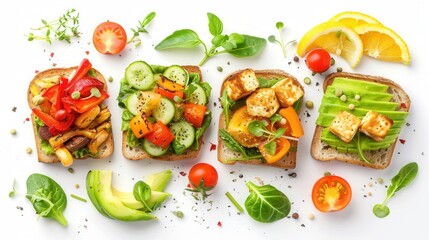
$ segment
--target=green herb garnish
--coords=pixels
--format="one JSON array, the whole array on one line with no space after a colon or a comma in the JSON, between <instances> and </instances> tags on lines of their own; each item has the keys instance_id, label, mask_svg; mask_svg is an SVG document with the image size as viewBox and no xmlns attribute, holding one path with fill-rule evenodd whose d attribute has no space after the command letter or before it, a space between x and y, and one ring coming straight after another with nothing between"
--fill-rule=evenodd
<instances>
[{"instance_id":1,"label":"green herb garnish","mask_svg":"<svg viewBox=\"0 0 429 240\"><path fill-rule=\"evenodd\" d=\"M286 57L286 49L289 44L297 42L295 41L297 40L292 40L286 43L284 42L283 33L282 33L284 29L284 23L282 22L277 22L276 25L276 27L279 32L280 40L276 39L276 38L274 35L270 35L268 38L268 39L270 42L279 44L282 50L282 52L285 59Z\"/></svg>"},{"instance_id":2,"label":"green herb garnish","mask_svg":"<svg viewBox=\"0 0 429 240\"><path fill-rule=\"evenodd\" d=\"M156 14L155 12L150 12L142 21L138 21L139 23L139 24L136 29L131 28L133 35L127 42L127 44L131 43L135 43L135 45L136 47L140 45L141 45L141 40L139 37L140 33L148 33L147 29L145 28L147 24L148 24L155 18Z\"/></svg>"}]
</instances>

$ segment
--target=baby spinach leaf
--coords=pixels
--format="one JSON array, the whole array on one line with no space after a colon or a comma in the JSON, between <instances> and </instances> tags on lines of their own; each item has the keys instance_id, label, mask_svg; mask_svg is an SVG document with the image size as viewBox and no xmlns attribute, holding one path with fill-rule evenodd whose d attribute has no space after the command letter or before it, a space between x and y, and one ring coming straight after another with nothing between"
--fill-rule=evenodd
<instances>
[{"instance_id":1,"label":"baby spinach leaf","mask_svg":"<svg viewBox=\"0 0 429 240\"><path fill-rule=\"evenodd\" d=\"M142 181L139 181L135 183L133 190L133 194L136 200L137 200L143 203L143 204L149 211L153 211L152 210L148 205L147 202L150 198L152 193L152 191L149 185L146 183Z\"/></svg>"},{"instance_id":2,"label":"baby spinach leaf","mask_svg":"<svg viewBox=\"0 0 429 240\"><path fill-rule=\"evenodd\" d=\"M415 162L411 162L402 167L396 176L393 177L387 191L387 195L384 201L380 204L376 204L373 208L373 212L377 217L381 218L385 217L390 214L390 209L386 205L389 200L394 196L396 192L409 185L415 178L418 172L418 164Z\"/></svg>"},{"instance_id":3,"label":"baby spinach leaf","mask_svg":"<svg viewBox=\"0 0 429 240\"><path fill-rule=\"evenodd\" d=\"M162 50L176 48L193 48L197 46L202 43L202 42L197 33L192 30L188 29L181 29L183 30L178 30L173 33L167 37L163 40L157 45L155 47L156 50Z\"/></svg>"},{"instance_id":4,"label":"baby spinach leaf","mask_svg":"<svg viewBox=\"0 0 429 240\"><path fill-rule=\"evenodd\" d=\"M59 184L49 177L41 174L36 173L31 175L27 179L26 183L27 189L27 193L26 198L29 199L32 204L38 215L45 218L52 218L58 221L61 225L66 226L69 224L63 214L64 211L67 205L67 198L65 193Z\"/></svg>"},{"instance_id":5,"label":"baby spinach leaf","mask_svg":"<svg viewBox=\"0 0 429 240\"><path fill-rule=\"evenodd\" d=\"M231 50L227 50L227 52L236 57L249 57L254 56L258 54L265 48L266 44L266 40L263 38L261 38L253 36L246 35L242 35L244 38L244 42L237 44L237 47Z\"/></svg>"},{"instance_id":6,"label":"baby spinach leaf","mask_svg":"<svg viewBox=\"0 0 429 240\"><path fill-rule=\"evenodd\" d=\"M211 13L207 13L208 19L208 25L210 33L215 37L221 34L222 34L223 28L223 24L221 20L215 15Z\"/></svg>"},{"instance_id":7,"label":"baby spinach leaf","mask_svg":"<svg viewBox=\"0 0 429 240\"><path fill-rule=\"evenodd\" d=\"M249 181L246 185L250 192L250 194L247 198L245 202L245 207L248 213L254 220L265 223L269 223L277 221L284 218L289 214L291 207L290 201L287 196L276 188L271 185L258 186L253 183Z\"/></svg>"}]
</instances>

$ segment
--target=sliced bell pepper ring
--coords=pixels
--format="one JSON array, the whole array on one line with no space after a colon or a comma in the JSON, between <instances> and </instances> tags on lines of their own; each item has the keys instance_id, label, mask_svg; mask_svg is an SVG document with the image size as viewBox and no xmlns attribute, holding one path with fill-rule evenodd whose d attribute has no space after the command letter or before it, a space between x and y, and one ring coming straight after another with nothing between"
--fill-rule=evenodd
<instances>
[{"instance_id":1,"label":"sliced bell pepper ring","mask_svg":"<svg viewBox=\"0 0 429 240\"><path fill-rule=\"evenodd\" d=\"M172 91L164 89L160 87L155 87L155 92L159 94L164 97L171 99L169 100L175 101L175 99L174 99L176 96L183 100L184 96L184 91L180 90L176 91Z\"/></svg>"},{"instance_id":2,"label":"sliced bell pepper ring","mask_svg":"<svg viewBox=\"0 0 429 240\"><path fill-rule=\"evenodd\" d=\"M93 96L88 98L78 99L77 100L73 99L70 95L62 98L63 103L68 104L71 109L79 113L82 113L100 104L106 99L110 96L109 95L106 91L102 90L100 92L100 97Z\"/></svg>"},{"instance_id":3,"label":"sliced bell pepper ring","mask_svg":"<svg viewBox=\"0 0 429 240\"><path fill-rule=\"evenodd\" d=\"M143 137L148 134L155 130L152 122L150 122L148 118L144 115L137 115L131 119L129 124L131 129L136 137L139 138Z\"/></svg>"},{"instance_id":4,"label":"sliced bell pepper ring","mask_svg":"<svg viewBox=\"0 0 429 240\"><path fill-rule=\"evenodd\" d=\"M61 132L67 131L71 126L73 123L75 119L75 115L74 114L70 114L66 117L64 121L57 121L56 119L40 110L40 109L35 108L31 110L33 111L33 113L44 123L49 127L53 128L58 131Z\"/></svg>"},{"instance_id":5,"label":"sliced bell pepper ring","mask_svg":"<svg viewBox=\"0 0 429 240\"><path fill-rule=\"evenodd\" d=\"M200 105L191 103L187 103L185 106L184 116L185 120L192 124L197 128L201 127L202 124L204 119L205 114L207 107L203 105Z\"/></svg>"},{"instance_id":6,"label":"sliced bell pepper ring","mask_svg":"<svg viewBox=\"0 0 429 240\"><path fill-rule=\"evenodd\" d=\"M303 127L302 126L298 115L294 109L293 107L287 107L279 110L279 114L287 120L291 128L291 135L298 138L304 135Z\"/></svg>"},{"instance_id":7,"label":"sliced bell pepper ring","mask_svg":"<svg viewBox=\"0 0 429 240\"><path fill-rule=\"evenodd\" d=\"M77 91L80 93L80 97L83 98L90 96L90 90L95 87L96 88L97 88L101 91L104 87L104 83L99 80L95 78L89 77L88 78L87 76L82 78L78 81L76 81L74 85L70 88L70 92L73 93Z\"/></svg>"},{"instance_id":8,"label":"sliced bell pepper ring","mask_svg":"<svg viewBox=\"0 0 429 240\"><path fill-rule=\"evenodd\" d=\"M157 81L157 85L163 88L164 89L171 91L182 91L184 88L185 87L181 84L176 83L172 81L161 75L159 80Z\"/></svg>"},{"instance_id":9,"label":"sliced bell pepper ring","mask_svg":"<svg viewBox=\"0 0 429 240\"><path fill-rule=\"evenodd\" d=\"M67 93L71 95L73 92L72 90L77 81L83 78L92 67L92 65L88 59L84 58L81 62L77 69L75 74L74 75L70 80L67 88L66 89Z\"/></svg>"},{"instance_id":10,"label":"sliced bell pepper ring","mask_svg":"<svg viewBox=\"0 0 429 240\"><path fill-rule=\"evenodd\" d=\"M173 134L166 125L159 121L157 121L154 125L153 123L154 130L150 133L145 136L145 138L157 146L158 146L164 149L168 148L170 144L174 139L175 138Z\"/></svg>"},{"instance_id":11,"label":"sliced bell pepper ring","mask_svg":"<svg viewBox=\"0 0 429 240\"><path fill-rule=\"evenodd\" d=\"M263 157L266 161L268 163L274 163L278 161L284 156L286 155L290 148L290 142L286 139L281 137L274 140L276 143L276 150L274 155L269 154L265 147L266 141L263 142L258 145L258 149Z\"/></svg>"}]
</instances>

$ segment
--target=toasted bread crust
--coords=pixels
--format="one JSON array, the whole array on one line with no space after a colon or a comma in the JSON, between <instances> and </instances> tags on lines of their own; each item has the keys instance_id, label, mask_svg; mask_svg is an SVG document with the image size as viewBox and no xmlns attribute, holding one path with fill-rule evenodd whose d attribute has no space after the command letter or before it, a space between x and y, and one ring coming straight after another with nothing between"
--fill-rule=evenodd
<instances>
[{"instance_id":1,"label":"toasted bread crust","mask_svg":"<svg viewBox=\"0 0 429 240\"><path fill-rule=\"evenodd\" d=\"M316 126L312 141L311 154L314 159L321 161L328 161L335 160L357 165L365 166L376 169L385 169L390 165L397 140L387 149L374 151L364 151L364 155L369 159L373 159L374 163L370 164L362 161L357 154L351 153L342 153L324 143L321 139L321 134L324 128L320 126ZM333 73L327 76L324 82L323 87L324 91L326 91L327 87L332 84L333 80L337 77L343 77L362 80L363 81L367 81L381 83L389 86L389 93L393 94L393 101L397 102L401 104L401 111L405 111L408 112L411 104L411 100L405 91L396 83L389 79L383 78L383 77L343 72L339 72L337 73Z\"/></svg>"},{"instance_id":2,"label":"toasted bread crust","mask_svg":"<svg viewBox=\"0 0 429 240\"><path fill-rule=\"evenodd\" d=\"M140 147L129 147L126 138L126 131L123 131L122 136L122 153L124 157L130 160L142 160L149 159L167 161L175 161L180 160L193 159L198 157L201 151L201 147L203 142L201 137L200 142L200 149L196 150L188 149L185 153L180 155L172 153L168 153L159 157L154 157L148 154ZM200 79L203 80L200 68L198 66L188 65L181 66L190 73L195 73L200 75Z\"/></svg>"},{"instance_id":3,"label":"toasted bread crust","mask_svg":"<svg viewBox=\"0 0 429 240\"><path fill-rule=\"evenodd\" d=\"M264 162L259 159L255 159L240 161L227 161L231 158L243 157L242 154L233 151L228 148L218 133L218 152L217 156L219 162L226 164L232 164L239 163L255 165L262 165L280 168L287 169L294 169L296 166L297 151L290 151L280 160L274 163L270 164ZM254 70L257 77L272 78L289 78L293 80L304 91L303 87L295 77L289 74L284 71L276 69L269 69L265 70ZM218 130L225 129L226 127L225 117L222 111L219 118L219 126ZM232 73L226 77L223 83L234 77L234 75L242 71L243 70L239 70ZM291 145L291 149L298 149L298 141L290 141ZM222 85L219 96L221 96L224 88L224 83ZM231 115L235 112L232 110Z\"/></svg>"},{"instance_id":4,"label":"toasted bread crust","mask_svg":"<svg viewBox=\"0 0 429 240\"><path fill-rule=\"evenodd\" d=\"M75 70L77 70L77 66L73 67L65 68L56 68L48 69L38 73L33 79L30 83L27 92L27 99L30 109L38 107L32 103L32 95L30 90L30 86L37 80L58 76L67 77ZM38 135L35 121L34 120L35 116L33 112L31 115L31 119L33 127L33 133L36 145L37 153L39 162L48 163L59 163L60 161L55 154L48 155L43 152L41 146L41 139ZM114 141L112 132L110 132L108 138L99 148L99 154L95 158L100 159L108 157L113 153L114 147ZM106 80L102 74L98 70L94 69L96 74L96 78L104 83L104 91L108 89ZM83 160L89 157L85 157L83 158L73 159L75 160Z\"/></svg>"}]
</instances>

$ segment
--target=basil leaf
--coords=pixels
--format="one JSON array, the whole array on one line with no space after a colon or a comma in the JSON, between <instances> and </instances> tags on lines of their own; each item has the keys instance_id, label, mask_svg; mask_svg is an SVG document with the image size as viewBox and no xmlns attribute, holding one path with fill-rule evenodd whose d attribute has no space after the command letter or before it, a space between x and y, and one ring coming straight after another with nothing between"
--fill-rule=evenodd
<instances>
[{"instance_id":1,"label":"basil leaf","mask_svg":"<svg viewBox=\"0 0 429 240\"><path fill-rule=\"evenodd\" d=\"M230 33L228 40L229 38L229 41L234 43L236 44L240 44L244 43L245 39L245 38L242 34L236 33L232 33L231 35Z\"/></svg>"},{"instance_id":2,"label":"basil leaf","mask_svg":"<svg viewBox=\"0 0 429 240\"><path fill-rule=\"evenodd\" d=\"M246 185L250 192L250 194L247 198L245 202L245 206L246 210L251 217L255 220L259 222L268 223L274 222L284 218L288 215L291 209L291 205L289 200L287 196L276 188L271 185L258 186L249 181Z\"/></svg>"},{"instance_id":3,"label":"basil leaf","mask_svg":"<svg viewBox=\"0 0 429 240\"><path fill-rule=\"evenodd\" d=\"M236 57L247 57L254 56L258 54L265 48L266 44L266 40L263 38L261 38L253 36L246 35L242 35L244 38L244 42L239 44L237 44L236 48L230 50L226 50L228 53Z\"/></svg>"},{"instance_id":4,"label":"basil leaf","mask_svg":"<svg viewBox=\"0 0 429 240\"><path fill-rule=\"evenodd\" d=\"M202 42L197 33L192 30L188 29L181 29L183 30L178 30L168 36L158 44L155 47L156 50L162 50L174 48L193 48L197 46L202 43Z\"/></svg>"},{"instance_id":5,"label":"basil leaf","mask_svg":"<svg viewBox=\"0 0 429 240\"><path fill-rule=\"evenodd\" d=\"M215 15L212 13L207 13L208 19L208 25L210 33L214 36L218 36L218 35L222 34L223 28L223 24L221 20Z\"/></svg>"},{"instance_id":6,"label":"basil leaf","mask_svg":"<svg viewBox=\"0 0 429 240\"><path fill-rule=\"evenodd\" d=\"M26 183L27 189L27 193L26 198L30 200L37 214L45 218L52 218L59 222L62 226L67 226L68 222L64 216L63 213L67 205L67 198L65 193L59 184L49 177L41 174L36 173L30 175L27 179Z\"/></svg>"}]
</instances>

